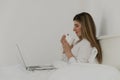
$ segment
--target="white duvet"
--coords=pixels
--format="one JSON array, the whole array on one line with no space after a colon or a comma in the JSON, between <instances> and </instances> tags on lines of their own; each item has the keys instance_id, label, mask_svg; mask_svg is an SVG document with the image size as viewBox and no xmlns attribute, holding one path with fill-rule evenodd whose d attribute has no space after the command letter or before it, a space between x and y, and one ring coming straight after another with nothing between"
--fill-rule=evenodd
<instances>
[{"instance_id":1,"label":"white duvet","mask_svg":"<svg viewBox=\"0 0 120 80\"><path fill-rule=\"evenodd\" d=\"M79 64L72 64L65 67L59 69L54 72L53 73L50 77L49 80L120 80L120 73L116 68L109 66L97 64L83 64L77 63Z\"/></svg>"},{"instance_id":2,"label":"white duvet","mask_svg":"<svg viewBox=\"0 0 120 80\"><path fill-rule=\"evenodd\" d=\"M0 80L120 80L120 73L116 68L109 66L102 65L96 64L79 64L63 65L65 66L59 64L59 65L56 66L60 68L56 70L44 71L39 71L31 72L27 71L22 67L24 66L18 65L12 66L0 67Z\"/></svg>"},{"instance_id":3,"label":"white duvet","mask_svg":"<svg viewBox=\"0 0 120 80\"><path fill-rule=\"evenodd\" d=\"M48 80L48 77L52 74L50 73L54 72L54 70L50 70L36 71L33 72L27 71L25 69L22 65L18 64L19 65L14 65L8 66L0 67L0 80Z\"/></svg>"}]
</instances>

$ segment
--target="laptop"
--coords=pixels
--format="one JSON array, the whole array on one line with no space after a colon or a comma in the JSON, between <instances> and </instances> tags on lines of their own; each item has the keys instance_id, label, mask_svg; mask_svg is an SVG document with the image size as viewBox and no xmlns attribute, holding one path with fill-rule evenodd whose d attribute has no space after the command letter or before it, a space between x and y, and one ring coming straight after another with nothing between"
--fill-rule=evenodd
<instances>
[{"instance_id":1,"label":"laptop","mask_svg":"<svg viewBox=\"0 0 120 80\"><path fill-rule=\"evenodd\" d=\"M40 65L36 66L27 66L25 62L23 57L22 52L18 44L16 44L17 49L19 53L19 55L21 59L23 65L27 71L31 71L40 70L50 70L57 69L52 65L44 65L38 66Z\"/></svg>"}]
</instances>

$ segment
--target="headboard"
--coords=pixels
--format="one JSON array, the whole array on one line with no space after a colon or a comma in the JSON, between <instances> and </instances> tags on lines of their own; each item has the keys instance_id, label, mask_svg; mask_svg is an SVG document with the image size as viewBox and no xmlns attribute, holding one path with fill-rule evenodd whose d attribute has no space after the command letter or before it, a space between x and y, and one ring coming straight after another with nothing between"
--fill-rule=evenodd
<instances>
[{"instance_id":1,"label":"headboard","mask_svg":"<svg viewBox=\"0 0 120 80\"><path fill-rule=\"evenodd\" d=\"M101 48L102 46L102 51L103 53L102 52L103 56L103 60L102 64L112 65L113 66L118 68L119 70L120 68L120 35L112 35L108 36L102 36L98 38L100 40Z\"/></svg>"}]
</instances>

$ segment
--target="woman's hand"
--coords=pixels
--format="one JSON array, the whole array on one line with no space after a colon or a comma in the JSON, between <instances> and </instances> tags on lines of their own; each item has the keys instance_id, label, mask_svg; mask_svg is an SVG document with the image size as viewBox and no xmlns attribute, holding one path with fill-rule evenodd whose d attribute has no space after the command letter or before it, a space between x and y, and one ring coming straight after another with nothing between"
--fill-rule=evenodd
<instances>
[{"instance_id":1,"label":"woman's hand","mask_svg":"<svg viewBox=\"0 0 120 80\"><path fill-rule=\"evenodd\" d=\"M66 36L64 34L61 39L62 47L63 47L63 51L69 59L69 57L72 57L71 48L71 47L68 42L67 43Z\"/></svg>"}]
</instances>

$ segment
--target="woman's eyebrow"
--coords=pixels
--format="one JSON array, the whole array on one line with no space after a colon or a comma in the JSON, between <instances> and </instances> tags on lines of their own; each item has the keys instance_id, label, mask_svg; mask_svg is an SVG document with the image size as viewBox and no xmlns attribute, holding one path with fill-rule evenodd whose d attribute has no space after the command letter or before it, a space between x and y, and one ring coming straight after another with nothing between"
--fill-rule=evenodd
<instances>
[{"instance_id":1,"label":"woman's eyebrow","mask_svg":"<svg viewBox=\"0 0 120 80\"><path fill-rule=\"evenodd\" d=\"M78 24L73 24L76 26L78 26Z\"/></svg>"}]
</instances>

